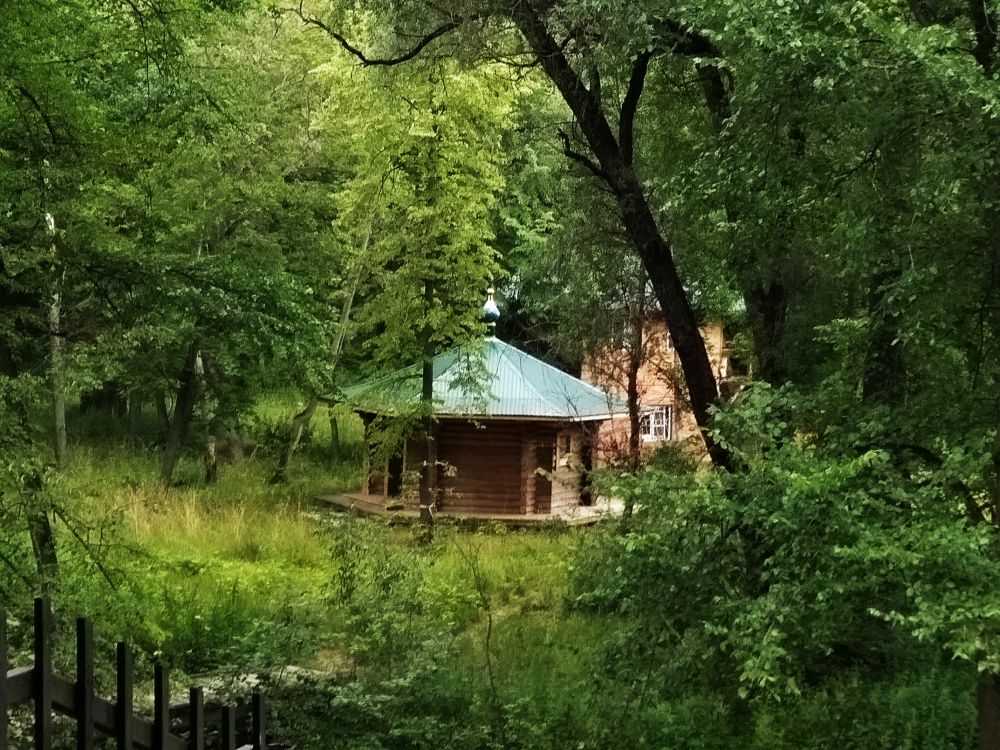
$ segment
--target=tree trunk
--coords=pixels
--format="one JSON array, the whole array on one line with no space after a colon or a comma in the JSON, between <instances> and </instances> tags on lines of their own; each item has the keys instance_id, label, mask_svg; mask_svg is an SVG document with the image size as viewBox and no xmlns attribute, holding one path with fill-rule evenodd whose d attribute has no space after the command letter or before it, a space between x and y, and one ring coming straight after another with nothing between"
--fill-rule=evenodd
<instances>
[{"instance_id":1,"label":"tree trunk","mask_svg":"<svg viewBox=\"0 0 1000 750\"><path fill-rule=\"evenodd\" d=\"M782 282L772 279L767 285L757 284L745 291L744 300L750 324L750 330L753 341L757 366L754 372L754 378L775 385L781 385L785 379L785 370L780 355L788 303L786 291Z\"/></svg>"},{"instance_id":2,"label":"tree trunk","mask_svg":"<svg viewBox=\"0 0 1000 750\"><path fill-rule=\"evenodd\" d=\"M728 452L714 441L709 433L710 409L718 400L718 388L697 320L677 270L670 246L661 233L639 180L616 140L598 97L588 89L569 63L561 47L548 30L539 12L527 1L515 3L511 10L514 21L546 72L574 114L580 128L599 164L599 174L615 195L626 232L648 274L668 327L686 382L693 413L711 459L716 466L729 468L731 461Z\"/></svg>"},{"instance_id":3,"label":"tree trunk","mask_svg":"<svg viewBox=\"0 0 1000 750\"><path fill-rule=\"evenodd\" d=\"M40 474L33 472L24 481L25 514L42 595L52 595L58 581L58 558L55 539L50 514L50 508L42 493L43 481Z\"/></svg>"},{"instance_id":4,"label":"tree trunk","mask_svg":"<svg viewBox=\"0 0 1000 750\"><path fill-rule=\"evenodd\" d=\"M160 391L155 395L154 400L156 410L161 422L164 436L169 432L170 426L170 413L164 392Z\"/></svg>"},{"instance_id":5,"label":"tree trunk","mask_svg":"<svg viewBox=\"0 0 1000 750\"><path fill-rule=\"evenodd\" d=\"M277 484L285 480L287 468L292 456L297 449L303 433L310 422L319 402L318 396L314 395L308 402L303 410L297 413L293 418L290 428L288 440L283 451L281 452L272 482Z\"/></svg>"},{"instance_id":6,"label":"tree trunk","mask_svg":"<svg viewBox=\"0 0 1000 750\"><path fill-rule=\"evenodd\" d=\"M900 331L898 319L887 303L888 293L900 274L889 259L879 259L869 283L869 297L868 310L870 327L863 371L862 395L865 402L893 406L901 404L905 396L906 370L899 335Z\"/></svg>"},{"instance_id":7,"label":"tree trunk","mask_svg":"<svg viewBox=\"0 0 1000 750\"><path fill-rule=\"evenodd\" d=\"M333 409L329 409L330 438L329 455L331 465L340 458L340 442L338 417Z\"/></svg>"},{"instance_id":8,"label":"tree trunk","mask_svg":"<svg viewBox=\"0 0 1000 750\"><path fill-rule=\"evenodd\" d=\"M210 429L207 433L204 446L205 484L212 484L217 480L218 474L217 445L216 437Z\"/></svg>"},{"instance_id":9,"label":"tree trunk","mask_svg":"<svg viewBox=\"0 0 1000 750\"><path fill-rule=\"evenodd\" d=\"M978 750L1000 750L1000 676L992 673L984 673L980 675L977 693L977 720Z\"/></svg>"},{"instance_id":10,"label":"tree trunk","mask_svg":"<svg viewBox=\"0 0 1000 750\"><path fill-rule=\"evenodd\" d=\"M627 405L629 417L629 433L628 454L629 468L634 471L639 468L641 460L641 424L639 378L641 368L645 358L646 309L645 298L645 279L643 279L639 294L639 303L633 311L628 340L628 366L626 390ZM625 510L631 513L631 503Z\"/></svg>"},{"instance_id":11,"label":"tree trunk","mask_svg":"<svg viewBox=\"0 0 1000 750\"><path fill-rule=\"evenodd\" d=\"M990 491L991 520L995 529L1000 529L1000 398L996 404L996 420L995 427L996 431L991 452L990 471L991 476L986 481Z\"/></svg>"},{"instance_id":12,"label":"tree trunk","mask_svg":"<svg viewBox=\"0 0 1000 750\"><path fill-rule=\"evenodd\" d=\"M431 330L424 328L424 353L422 365L421 404L423 412L422 448L423 452L419 483L419 513L421 523L429 530L433 525L437 491L437 461L434 428L433 405L433 346L431 340ZM424 299L428 312L433 301L433 284L425 281Z\"/></svg>"},{"instance_id":13,"label":"tree trunk","mask_svg":"<svg viewBox=\"0 0 1000 750\"><path fill-rule=\"evenodd\" d=\"M57 290L52 296L48 310L48 319L50 350L50 382L52 397L54 436L54 450L56 462L60 467L65 464L67 449L67 437L63 369L64 340L61 330L61 295Z\"/></svg>"},{"instance_id":14,"label":"tree trunk","mask_svg":"<svg viewBox=\"0 0 1000 750\"><path fill-rule=\"evenodd\" d=\"M638 375L637 368L631 366L635 358L631 356L627 383L626 394L629 422L628 449L628 466L633 471L638 470L640 464L641 418L639 406L638 383ZM634 509L634 502L632 493L627 493L623 514L623 518L630 518Z\"/></svg>"},{"instance_id":15,"label":"tree trunk","mask_svg":"<svg viewBox=\"0 0 1000 750\"><path fill-rule=\"evenodd\" d=\"M58 561L54 535L49 514L44 509L35 509L29 514L28 521L33 552L40 582L42 594L48 596L52 594L58 580Z\"/></svg>"},{"instance_id":16,"label":"tree trunk","mask_svg":"<svg viewBox=\"0 0 1000 750\"><path fill-rule=\"evenodd\" d=\"M161 482L168 487L172 480L174 470L180 457L183 441L186 436L197 399L200 386L196 369L199 353L197 346L191 346L186 356L182 369L174 410L167 433L166 442L161 467Z\"/></svg>"},{"instance_id":17,"label":"tree trunk","mask_svg":"<svg viewBox=\"0 0 1000 750\"><path fill-rule=\"evenodd\" d=\"M319 402L319 394L313 394L305 408L294 417L289 432L288 442L280 457L272 482L279 483L285 480L288 465L301 439L303 433L310 423ZM330 359L331 375L335 372L346 336L347 328L361 276L361 263L354 273L350 289L342 307L338 329L330 350ZM339 437L336 424L336 417L331 413L330 417L331 427L331 463L339 454ZM373 226L369 223L361 248L361 258L366 255L370 241Z\"/></svg>"},{"instance_id":18,"label":"tree trunk","mask_svg":"<svg viewBox=\"0 0 1000 750\"><path fill-rule=\"evenodd\" d=\"M641 456L641 421L639 383L639 370L641 366L641 357L630 351L629 358L626 389L626 396L629 420L628 453L628 465L633 471L639 468Z\"/></svg>"},{"instance_id":19,"label":"tree trunk","mask_svg":"<svg viewBox=\"0 0 1000 750\"><path fill-rule=\"evenodd\" d=\"M64 340L62 329L62 278L56 278L53 283L53 291L47 311L50 355L50 384L52 399L54 453L57 465L61 467L65 464L67 449L67 442L63 370ZM54 216L47 212L45 216L46 229L51 239L51 251L53 262L58 265L58 249L56 243L56 224Z\"/></svg>"},{"instance_id":20,"label":"tree trunk","mask_svg":"<svg viewBox=\"0 0 1000 750\"><path fill-rule=\"evenodd\" d=\"M219 392L219 373L215 370L209 357L199 351L195 361L195 372L198 382L203 385L198 390L202 425L204 429L203 458L205 469L205 484L211 484L216 481L218 474L217 443L215 420L208 399L209 387Z\"/></svg>"}]
</instances>

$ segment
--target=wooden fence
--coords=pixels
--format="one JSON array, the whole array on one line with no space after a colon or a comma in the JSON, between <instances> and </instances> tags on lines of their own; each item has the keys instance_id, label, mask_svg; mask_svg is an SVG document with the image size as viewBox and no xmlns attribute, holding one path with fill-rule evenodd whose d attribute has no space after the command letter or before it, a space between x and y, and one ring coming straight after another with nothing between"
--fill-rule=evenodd
<instances>
[{"instance_id":1,"label":"wooden fence","mask_svg":"<svg viewBox=\"0 0 1000 750\"><path fill-rule=\"evenodd\" d=\"M5 612L0 611L0 750L9 750L9 708L32 701L34 715L33 744L34 750L53 750L53 713L60 713L75 721L76 750L93 750L98 733L114 739L117 750L204 750L206 731L204 696L201 688L191 688L187 707L187 740L171 732L170 699L167 671L160 665L155 666L153 721L136 715L133 706L133 655L125 643L117 643L117 684L115 700L107 700L94 693L93 633L91 623L82 618L77 621L76 646L76 680L69 680L53 672L52 660L53 616L47 599L36 599L34 611L34 665L8 671L8 650ZM249 744L240 745L240 750L266 750L264 707L260 692L254 692L251 705L252 733ZM237 740L235 708L222 707L219 731L222 750L236 750Z\"/></svg>"}]
</instances>

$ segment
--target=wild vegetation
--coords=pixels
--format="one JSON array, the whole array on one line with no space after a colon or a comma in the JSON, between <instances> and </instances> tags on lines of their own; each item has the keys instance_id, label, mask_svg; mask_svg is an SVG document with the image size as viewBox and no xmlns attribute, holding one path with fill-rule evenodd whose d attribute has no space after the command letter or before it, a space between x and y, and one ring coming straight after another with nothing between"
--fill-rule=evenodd
<instances>
[{"instance_id":1,"label":"wild vegetation","mask_svg":"<svg viewBox=\"0 0 1000 750\"><path fill-rule=\"evenodd\" d=\"M104 643L127 635L147 666L156 658L225 692L243 690L239 675L258 674L272 698L274 735L303 748L1000 747L1000 294L1000 8L995 0L673 0L500 0L261 3L253 0L45 0L0 4L0 578L17 660L26 655L31 597L50 595L62 620L90 614ZM647 308L664 314L704 445L701 462L668 446L646 465L606 466L599 488L636 508L628 518L592 530L435 527L434 534L332 516L313 505L313 496L357 485L366 460L360 424L338 403L342 387L481 335L477 313L488 285L500 288L502 335L572 370L590 347L641 348ZM723 318L749 378L731 398L721 396L697 326ZM426 432L428 409L401 423Z\"/></svg>"}]
</instances>

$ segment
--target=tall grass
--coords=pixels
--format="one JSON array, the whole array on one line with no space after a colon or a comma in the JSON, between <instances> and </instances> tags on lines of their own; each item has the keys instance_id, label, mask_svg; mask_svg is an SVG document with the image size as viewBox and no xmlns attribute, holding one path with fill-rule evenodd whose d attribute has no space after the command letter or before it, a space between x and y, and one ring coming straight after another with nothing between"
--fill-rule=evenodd
<instances>
[{"instance_id":1,"label":"tall grass","mask_svg":"<svg viewBox=\"0 0 1000 750\"><path fill-rule=\"evenodd\" d=\"M245 461L221 466L217 483L205 486L195 448L178 464L174 486L164 487L158 481L159 453L149 440L121 434L91 417L55 487L79 519L117 538L110 561L120 579L116 590L99 586L93 571L83 564L68 574L77 605L117 635L128 635L139 647L185 671L281 667L293 663L343 674L345 668L375 671L382 656L400 653L399 634L447 635L451 660L447 666L458 688L478 695L484 688L484 649L488 649L502 691L514 697L521 686L540 703L564 704L556 685L584 680L591 653L581 659L578 643L596 644L597 625L567 610L564 600L568 566L581 531L563 530L510 531L499 525L470 529L440 523L429 545L415 528L392 527L381 521L332 516L312 503L313 496L356 486L360 479L362 425L352 415L339 415L340 452L332 461L329 419L321 408L281 484L271 483L275 462L286 438L289 420L301 405L280 394L259 401L248 429L250 449ZM336 586L352 565L366 592L350 601L336 595ZM483 641L488 622L492 627L489 645Z\"/></svg>"},{"instance_id":2,"label":"tall grass","mask_svg":"<svg viewBox=\"0 0 1000 750\"><path fill-rule=\"evenodd\" d=\"M139 420L130 426L101 414L77 415L70 428L74 438L69 465L53 478L52 489L66 509L69 523L58 526L63 550L74 549L80 539L97 540L90 549L65 555L63 601L67 609L92 616L109 637L129 637L144 653L157 655L184 671L278 666L310 659L328 633L326 591L333 565L314 513L312 497L358 481L359 430L345 417L340 461L330 462L311 433L305 439L284 483L271 483L274 467L295 403L274 398L260 407L261 416L248 424L248 452L243 462L221 464L217 482L206 486L196 445L179 464L171 488L159 483L158 425L152 420ZM329 420L315 420L316 433L329 432Z\"/></svg>"}]
</instances>

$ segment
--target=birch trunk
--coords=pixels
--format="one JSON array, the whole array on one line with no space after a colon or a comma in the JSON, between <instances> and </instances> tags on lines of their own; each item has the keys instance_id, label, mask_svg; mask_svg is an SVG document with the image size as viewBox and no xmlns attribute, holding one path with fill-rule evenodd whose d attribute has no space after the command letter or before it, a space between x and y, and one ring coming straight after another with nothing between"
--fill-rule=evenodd
<instances>
[{"instance_id":1,"label":"birch trunk","mask_svg":"<svg viewBox=\"0 0 1000 750\"><path fill-rule=\"evenodd\" d=\"M52 296L48 310L48 319L50 350L50 382L52 394L54 437L54 449L56 462L61 468L65 463L67 452L67 437L63 369L64 341L60 330L61 322L61 294L57 291Z\"/></svg>"},{"instance_id":2,"label":"birch trunk","mask_svg":"<svg viewBox=\"0 0 1000 750\"><path fill-rule=\"evenodd\" d=\"M61 328L62 324L62 279L56 279L47 312L50 355L50 384L52 397L54 450L56 463L61 467L65 464L67 449L67 440L63 367L64 340ZM46 213L45 219L48 233L52 239L51 250L54 263L58 261L56 241L56 224L52 214Z\"/></svg>"},{"instance_id":3,"label":"birch trunk","mask_svg":"<svg viewBox=\"0 0 1000 750\"><path fill-rule=\"evenodd\" d=\"M433 402L433 347L430 328L424 328L424 350L422 366L421 405L423 412L422 446L423 452L419 483L419 512L420 520L429 534L433 524L437 497L437 461L434 431ZM433 283L425 281L424 298L426 308L429 312L433 302Z\"/></svg>"},{"instance_id":4,"label":"birch trunk","mask_svg":"<svg viewBox=\"0 0 1000 750\"><path fill-rule=\"evenodd\" d=\"M285 479L287 468L319 404L319 394L313 394L303 410L295 415L290 426L288 441L280 456L272 482L277 483ZM342 306L338 329L331 347L330 356L331 374L335 372L343 347L346 336L346 332L360 280L362 263L359 261L352 278L350 290ZM331 413L331 458L335 457L340 446L336 428L336 417ZM367 252L372 232L371 224L369 224L361 248L359 259L363 259Z\"/></svg>"},{"instance_id":5,"label":"birch trunk","mask_svg":"<svg viewBox=\"0 0 1000 750\"><path fill-rule=\"evenodd\" d=\"M191 346L183 364L174 410L167 433L161 469L161 482L165 485L170 486L176 465L180 457L183 441L187 434L199 390L199 383L195 365L199 355L198 346Z\"/></svg>"}]
</instances>

